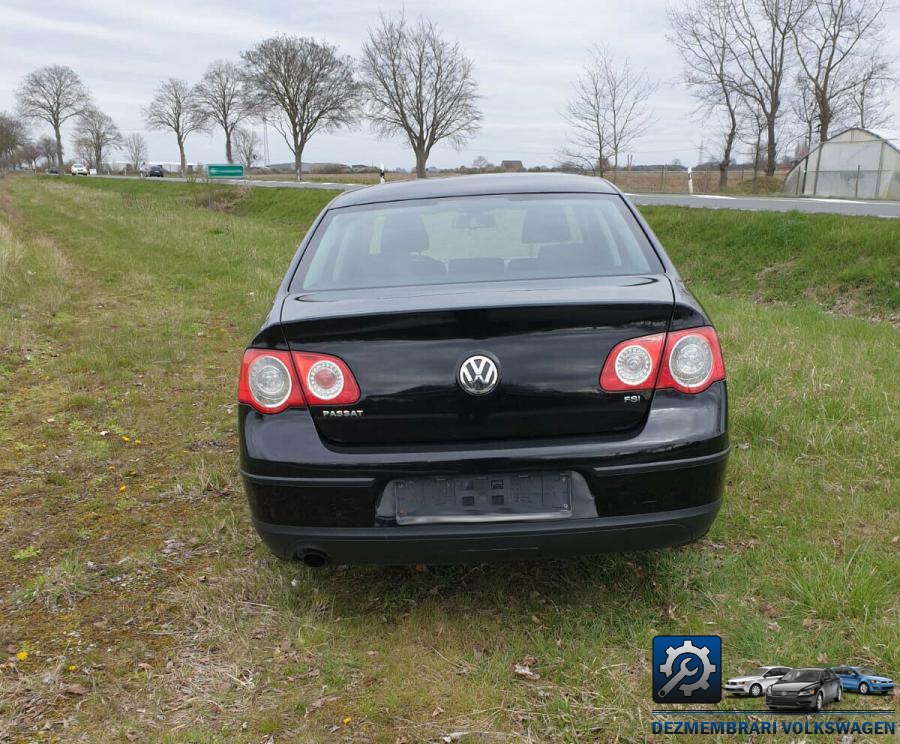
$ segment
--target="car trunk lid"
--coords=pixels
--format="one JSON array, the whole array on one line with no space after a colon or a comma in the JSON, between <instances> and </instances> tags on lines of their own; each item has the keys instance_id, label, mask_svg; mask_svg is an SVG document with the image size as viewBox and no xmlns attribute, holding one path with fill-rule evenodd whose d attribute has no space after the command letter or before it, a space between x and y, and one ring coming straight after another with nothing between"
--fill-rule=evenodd
<instances>
[{"instance_id":1,"label":"car trunk lid","mask_svg":"<svg viewBox=\"0 0 900 744\"><path fill-rule=\"evenodd\" d=\"M469 441L619 433L640 427L647 413L652 395L629 396L601 391L597 380L610 349L625 339L667 331L673 305L673 290L666 275L491 282L297 293L286 296L282 309L282 327L290 349L331 355L343 358L355 376L363 396L356 405L339 407L316 406L311 409L318 430L325 439L342 444L386 444ZM465 393L458 380L459 366L472 355L485 355L497 362L500 380L495 390L482 396Z\"/></svg>"}]
</instances>

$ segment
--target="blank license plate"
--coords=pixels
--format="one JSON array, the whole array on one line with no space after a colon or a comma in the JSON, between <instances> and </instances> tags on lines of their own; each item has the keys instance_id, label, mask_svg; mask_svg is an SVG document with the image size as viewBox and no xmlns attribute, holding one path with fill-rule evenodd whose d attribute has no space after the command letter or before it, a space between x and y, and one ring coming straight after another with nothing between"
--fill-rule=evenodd
<instances>
[{"instance_id":1,"label":"blank license plate","mask_svg":"<svg viewBox=\"0 0 900 744\"><path fill-rule=\"evenodd\" d=\"M399 525L447 522L526 521L568 518L572 516L572 477L569 471L543 471L531 473L413 478L391 481L384 491L393 495L396 508L396 520Z\"/></svg>"}]
</instances>

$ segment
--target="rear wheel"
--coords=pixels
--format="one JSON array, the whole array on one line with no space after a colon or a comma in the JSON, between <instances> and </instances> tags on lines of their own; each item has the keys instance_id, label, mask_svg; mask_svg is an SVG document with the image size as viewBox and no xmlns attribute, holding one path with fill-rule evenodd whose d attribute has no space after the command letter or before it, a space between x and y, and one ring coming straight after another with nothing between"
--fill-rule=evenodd
<instances>
[{"instance_id":1,"label":"rear wheel","mask_svg":"<svg viewBox=\"0 0 900 744\"><path fill-rule=\"evenodd\" d=\"M750 695L753 697L759 697L762 693L762 688L760 684L756 683L751 686L750 691Z\"/></svg>"},{"instance_id":2,"label":"rear wheel","mask_svg":"<svg viewBox=\"0 0 900 744\"><path fill-rule=\"evenodd\" d=\"M869 690L869 687L867 683L863 682L862 681L859 685L859 692L864 695L868 694Z\"/></svg>"}]
</instances>

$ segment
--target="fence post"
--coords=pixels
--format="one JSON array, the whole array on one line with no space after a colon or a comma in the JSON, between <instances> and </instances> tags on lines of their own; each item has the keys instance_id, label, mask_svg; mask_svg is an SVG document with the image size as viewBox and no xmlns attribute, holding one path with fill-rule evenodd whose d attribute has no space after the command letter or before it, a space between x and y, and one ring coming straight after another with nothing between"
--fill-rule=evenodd
<instances>
[{"instance_id":1,"label":"fence post","mask_svg":"<svg viewBox=\"0 0 900 744\"><path fill-rule=\"evenodd\" d=\"M660 188L660 192L661 194L664 190L665 177L666 169L666 165L664 164L661 173Z\"/></svg>"},{"instance_id":2,"label":"fence post","mask_svg":"<svg viewBox=\"0 0 900 744\"><path fill-rule=\"evenodd\" d=\"M857 165L857 170L855 186L855 193L854 195L857 199L859 192L859 185L861 165Z\"/></svg>"}]
</instances>

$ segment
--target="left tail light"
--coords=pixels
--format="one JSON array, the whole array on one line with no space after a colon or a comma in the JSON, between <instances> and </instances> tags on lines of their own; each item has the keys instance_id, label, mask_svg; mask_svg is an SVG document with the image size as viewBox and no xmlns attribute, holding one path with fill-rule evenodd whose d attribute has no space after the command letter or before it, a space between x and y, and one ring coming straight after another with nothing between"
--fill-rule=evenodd
<instances>
[{"instance_id":1,"label":"left tail light","mask_svg":"<svg viewBox=\"0 0 900 744\"><path fill-rule=\"evenodd\" d=\"M336 357L320 354L251 348L246 350L242 362L238 392L238 402L249 404L262 413L277 413L289 408L304 407L308 405L344 405L357 402L360 396L358 384L346 363Z\"/></svg>"}]
</instances>

